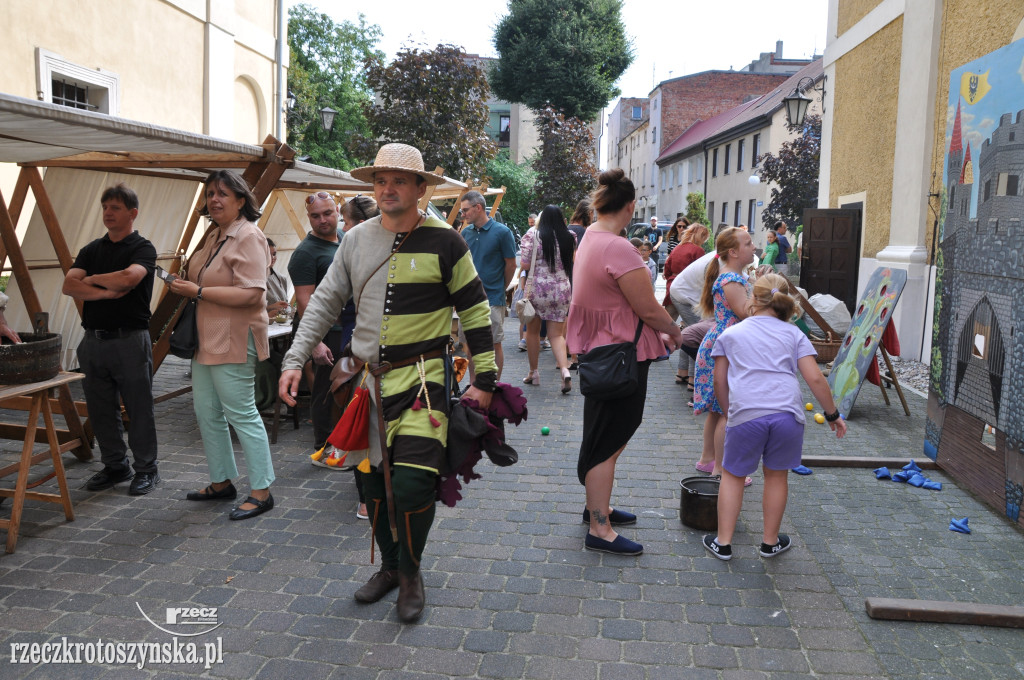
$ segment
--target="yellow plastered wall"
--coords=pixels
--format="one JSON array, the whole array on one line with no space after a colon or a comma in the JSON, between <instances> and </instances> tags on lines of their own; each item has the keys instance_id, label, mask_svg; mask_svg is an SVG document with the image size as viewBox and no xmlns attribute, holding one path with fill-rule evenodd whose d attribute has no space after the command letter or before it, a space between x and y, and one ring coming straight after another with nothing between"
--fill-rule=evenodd
<instances>
[{"instance_id":1,"label":"yellow plastered wall","mask_svg":"<svg viewBox=\"0 0 1024 680\"><path fill-rule=\"evenodd\" d=\"M211 64L211 69L233 69L235 78L246 78L251 91L239 93L245 137L236 140L255 145L273 131L275 0L111 0L80 2L69 0L0 0L0 92L37 99L36 47L54 53L67 62L86 69L101 69L117 75L120 85L120 107L111 115L198 133L204 133L205 66L207 42L207 15L212 12L227 30L235 31L231 49L233 63ZM213 115L235 116L233 111L222 114L214 110Z\"/></svg>"},{"instance_id":2,"label":"yellow plastered wall","mask_svg":"<svg viewBox=\"0 0 1024 680\"><path fill-rule=\"evenodd\" d=\"M829 206L838 207L838 196L866 192L870 208L866 211L868 222L863 225L863 257L873 257L888 244L893 172L902 36L902 17L899 17L835 62L836 86L834 100L834 120L843 122L833 128Z\"/></svg>"},{"instance_id":3,"label":"yellow plastered wall","mask_svg":"<svg viewBox=\"0 0 1024 680\"><path fill-rule=\"evenodd\" d=\"M197 132L202 132L202 112L204 41L203 23L163 2L137 2L133 0L111 0L101 3L73 3L56 0L19 1L0 3L0 24L5 39L0 40L0 61L4 66L0 79L0 91L34 99L36 95L36 47L46 49L82 67L106 69L120 76L121 88L118 116L135 120L158 122L162 125ZM125 24L125 17L131 17L131 24Z\"/></svg>"},{"instance_id":4,"label":"yellow plastered wall","mask_svg":"<svg viewBox=\"0 0 1024 680\"><path fill-rule=\"evenodd\" d=\"M946 0L943 17L943 32L939 50L935 110L931 193L941 192L946 149L946 129L949 92L949 78L952 71L969 62L979 58L1012 42L1015 32L1024 20L1024 5L1018 0ZM927 236L929 244L932 237L933 224L929 223ZM980 149L972 149L972 154L976 163ZM969 107L963 107L962 114L969 113ZM938 206L936 198L933 205Z\"/></svg>"},{"instance_id":5,"label":"yellow plastered wall","mask_svg":"<svg viewBox=\"0 0 1024 680\"><path fill-rule=\"evenodd\" d=\"M839 4L837 22L837 27L838 35L842 35L847 30L853 26L877 6L882 3L878 0L842 0Z\"/></svg>"}]
</instances>

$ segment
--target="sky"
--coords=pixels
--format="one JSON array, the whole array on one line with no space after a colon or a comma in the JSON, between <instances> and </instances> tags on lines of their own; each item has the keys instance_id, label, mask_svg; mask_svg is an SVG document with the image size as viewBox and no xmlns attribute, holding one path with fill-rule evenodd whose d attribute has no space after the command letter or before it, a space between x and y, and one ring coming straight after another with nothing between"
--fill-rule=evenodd
<instances>
[{"instance_id":1,"label":"sky","mask_svg":"<svg viewBox=\"0 0 1024 680\"><path fill-rule=\"evenodd\" d=\"M763 52L774 52L777 39L784 41L783 58L805 58L824 51L828 0L624 0L622 16L635 53L634 62L617 83L624 97L645 97L659 81L712 69L743 68ZM381 26L383 36L378 46L391 59L403 45L431 48L440 43L457 44L468 52L488 56L497 56L493 46L493 30L507 10L507 0L476 0L470 4L445 1L430 3L395 0L359 4L334 0L305 0L338 21L351 20L361 11L369 23ZM615 106L616 100L611 100L608 110Z\"/></svg>"}]
</instances>

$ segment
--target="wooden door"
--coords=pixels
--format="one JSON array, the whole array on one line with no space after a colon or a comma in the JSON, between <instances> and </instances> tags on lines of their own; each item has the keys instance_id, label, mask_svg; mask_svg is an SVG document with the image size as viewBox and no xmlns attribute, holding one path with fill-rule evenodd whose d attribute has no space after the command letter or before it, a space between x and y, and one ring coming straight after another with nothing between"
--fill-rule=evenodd
<instances>
[{"instance_id":1,"label":"wooden door","mask_svg":"<svg viewBox=\"0 0 1024 680\"><path fill-rule=\"evenodd\" d=\"M818 293L828 294L843 301L852 315L857 302L857 288L860 254L861 211L853 209L808 209L804 211L804 226L801 256L800 286L807 290L808 296Z\"/></svg>"}]
</instances>

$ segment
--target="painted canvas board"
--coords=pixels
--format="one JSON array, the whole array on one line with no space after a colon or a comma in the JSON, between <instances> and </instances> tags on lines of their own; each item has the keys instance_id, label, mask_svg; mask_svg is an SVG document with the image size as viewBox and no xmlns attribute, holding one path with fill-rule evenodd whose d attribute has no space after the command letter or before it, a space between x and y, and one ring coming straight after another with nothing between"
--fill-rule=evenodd
<instances>
[{"instance_id":1,"label":"painted canvas board","mask_svg":"<svg viewBox=\"0 0 1024 680\"><path fill-rule=\"evenodd\" d=\"M829 386L840 413L845 418L850 414L870 365L875 362L879 342L907 281L906 270L882 267L872 273L852 317L851 324L833 363L833 368L828 377Z\"/></svg>"},{"instance_id":2,"label":"painted canvas board","mask_svg":"<svg viewBox=\"0 0 1024 680\"><path fill-rule=\"evenodd\" d=\"M1024 323L1024 193L1024 40L1017 41L952 71L947 114L939 244L935 262L937 268L929 398L924 451L955 478L1018 523L1024 490L1024 360L1020 329Z\"/></svg>"}]
</instances>

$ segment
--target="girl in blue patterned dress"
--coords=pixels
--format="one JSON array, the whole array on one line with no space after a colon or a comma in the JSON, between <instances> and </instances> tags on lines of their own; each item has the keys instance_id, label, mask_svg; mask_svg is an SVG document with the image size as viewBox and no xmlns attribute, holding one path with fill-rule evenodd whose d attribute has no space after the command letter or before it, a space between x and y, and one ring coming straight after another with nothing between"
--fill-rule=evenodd
<instances>
[{"instance_id":1,"label":"girl in blue patterned dress","mask_svg":"<svg viewBox=\"0 0 1024 680\"><path fill-rule=\"evenodd\" d=\"M715 397L713 381L714 360L710 352L721 331L748 316L748 284L741 271L754 260L755 250L751 237L745 229L732 227L722 231L716 239L716 256L707 266L704 289L700 303L701 313L706 317L715 316L716 324L705 336L697 354L694 389L694 415L708 413L704 428L704 447L701 460L695 465L698 470L721 476L726 419Z\"/></svg>"}]
</instances>

